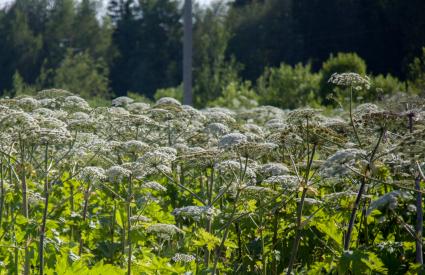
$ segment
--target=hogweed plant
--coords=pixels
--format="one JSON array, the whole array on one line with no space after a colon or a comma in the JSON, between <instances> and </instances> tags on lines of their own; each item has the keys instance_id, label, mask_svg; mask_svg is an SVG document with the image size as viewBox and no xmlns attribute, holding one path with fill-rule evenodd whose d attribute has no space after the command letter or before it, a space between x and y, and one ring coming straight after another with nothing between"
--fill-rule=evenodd
<instances>
[{"instance_id":1,"label":"hogweed plant","mask_svg":"<svg viewBox=\"0 0 425 275\"><path fill-rule=\"evenodd\" d=\"M423 259L422 239L423 223L422 200L425 164L425 103L419 98L392 98L376 103L355 103L356 93L366 91L370 84L370 79L353 73L333 74L329 81L346 90L348 100L346 113L336 110L327 115L319 109L303 108L290 111L268 106L262 106L246 110L233 110L217 107L200 110L184 105L172 98L163 98L151 105L125 97L114 99L109 107L92 108L84 99L64 90L44 90L32 97L24 96L12 99L0 99L0 274L4 270L12 274L51 274L69 272L109 274L307 274L334 273L343 274L384 273L399 274L420 272Z\"/></svg>"}]
</instances>

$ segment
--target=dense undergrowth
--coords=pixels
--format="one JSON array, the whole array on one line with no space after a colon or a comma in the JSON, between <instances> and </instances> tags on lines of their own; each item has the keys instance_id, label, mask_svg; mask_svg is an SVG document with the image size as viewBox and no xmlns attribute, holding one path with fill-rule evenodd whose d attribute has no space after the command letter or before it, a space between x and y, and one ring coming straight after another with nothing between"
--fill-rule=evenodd
<instances>
[{"instance_id":1,"label":"dense undergrowth","mask_svg":"<svg viewBox=\"0 0 425 275\"><path fill-rule=\"evenodd\" d=\"M346 110L337 110L326 116L318 109L302 108L289 111L267 106L240 111L217 108L198 110L170 98L161 98L152 106L123 97L114 100L111 107L92 108L81 98L63 90L43 90L33 97L20 97L0 100L0 274L126 274L219 274L403 274L420 272L422 257L422 190L425 153L425 112L423 98L394 97L378 104L353 102L358 91L367 89L370 84L368 79L355 74L341 74L331 76L331 82L343 88L349 101Z\"/></svg>"}]
</instances>

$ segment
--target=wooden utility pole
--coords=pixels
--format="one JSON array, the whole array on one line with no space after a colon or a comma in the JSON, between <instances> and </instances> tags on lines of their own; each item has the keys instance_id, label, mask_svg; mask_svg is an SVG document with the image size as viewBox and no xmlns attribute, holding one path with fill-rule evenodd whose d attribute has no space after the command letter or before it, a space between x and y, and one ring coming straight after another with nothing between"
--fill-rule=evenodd
<instances>
[{"instance_id":1,"label":"wooden utility pole","mask_svg":"<svg viewBox=\"0 0 425 275\"><path fill-rule=\"evenodd\" d=\"M192 0L185 0L184 5L184 24L183 59L183 93L184 91L183 98L183 104L189 105L193 105L192 84L192 55L193 57L192 34L193 31L192 26Z\"/></svg>"}]
</instances>

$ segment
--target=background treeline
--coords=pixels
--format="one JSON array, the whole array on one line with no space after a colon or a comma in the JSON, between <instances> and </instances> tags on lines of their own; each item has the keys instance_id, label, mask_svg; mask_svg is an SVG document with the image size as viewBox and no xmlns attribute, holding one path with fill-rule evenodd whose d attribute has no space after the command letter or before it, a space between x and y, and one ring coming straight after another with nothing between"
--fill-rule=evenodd
<instances>
[{"instance_id":1,"label":"background treeline","mask_svg":"<svg viewBox=\"0 0 425 275\"><path fill-rule=\"evenodd\" d=\"M326 81L332 72L354 71L373 78L374 86L367 94L359 95L370 100L378 99L388 93L403 91L417 93L423 91L425 86L425 25L425 0L237 0L226 5L222 0L207 8L194 6L194 101L196 106L219 105L231 107L250 107L259 103L289 108L307 104L337 103L340 99L337 91L332 91ZM146 100L163 96L181 98L182 64L182 1L162 0L109 0L106 14L99 11L100 2L93 0L17 0L0 10L0 90L3 95L14 96L52 87L67 89L88 98L99 100L121 95L144 96Z\"/></svg>"}]
</instances>

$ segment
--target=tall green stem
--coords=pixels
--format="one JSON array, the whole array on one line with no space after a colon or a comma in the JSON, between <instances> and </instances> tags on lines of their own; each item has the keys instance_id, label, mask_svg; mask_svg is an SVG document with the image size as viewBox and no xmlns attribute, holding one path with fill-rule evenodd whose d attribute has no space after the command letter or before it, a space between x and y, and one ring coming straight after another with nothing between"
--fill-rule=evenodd
<instances>
[{"instance_id":1,"label":"tall green stem","mask_svg":"<svg viewBox=\"0 0 425 275\"><path fill-rule=\"evenodd\" d=\"M299 244L301 237L301 231L302 215L304 203L306 197L310 171L315 153L317 145L315 144L314 144L312 149L311 156L309 156L309 161L307 167L306 173L304 179L304 184L300 202L298 205L297 214L297 225L296 232L291 253L291 256L287 271L287 275L290 275L292 271L297 255Z\"/></svg>"},{"instance_id":2,"label":"tall green stem","mask_svg":"<svg viewBox=\"0 0 425 275\"><path fill-rule=\"evenodd\" d=\"M117 204L117 199L115 195L116 194L113 194L114 202L112 213L111 222L111 242L112 248L114 243L115 225L116 218ZM117 195L119 192L119 188L118 183L115 183L115 185L114 190ZM113 262L115 250L114 248L111 253L111 263Z\"/></svg>"},{"instance_id":3,"label":"tall green stem","mask_svg":"<svg viewBox=\"0 0 425 275\"><path fill-rule=\"evenodd\" d=\"M237 202L238 202L241 191L238 187L238 190L236 196L235 201L232 212L226 225L224 233L219 246L216 250L213 267L212 274L213 275L215 275L217 270L218 259L219 259L221 252L224 247L224 244L227 238L231 224L232 224L234 216L235 216L237 208Z\"/></svg>"},{"instance_id":4,"label":"tall green stem","mask_svg":"<svg viewBox=\"0 0 425 275\"><path fill-rule=\"evenodd\" d=\"M423 211L422 198L422 194L421 192L417 192L416 197L416 204L417 212L415 232L416 234L416 262L420 264L423 264L423 245L422 241L423 229ZM408 116L409 120L409 132L412 133L413 131L413 121L414 113L410 113ZM421 176L419 174L415 179L415 190L420 191L421 187L420 184L421 180Z\"/></svg>"},{"instance_id":5,"label":"tall green stem","mask_svg":"<svg viewBox=\"0 0 425 275\"><path fill-rule=\"evenodd\" d=\"M211 207L212 207L213 198L213 194L214 174L214 167L211 168L210 180L208 185L208 179L207 182L207 188L208 202L208 206ZM210 253L207 247L204 247L205 254L204 255L204 263L205 267L208 267L209 265ZM209 233L211 232L212 222L212 217L207 217L206 220L205 230Z\"/></svg>"},{"instance_id":6,"label":"tall green stem","mask_svg":"<svg viewBox=\"0 0 425 275\"><path fill-rule=\"evenodd\" d=\"M3 158L1 158L0 161L0 190L1 194L0 201L0 230L2 226L3 215L4 197L4 183L3 166Z\"/></svg>"},{"instance_id":7,"label":"tall green stem","mask_svg":"<svg viewBox=\"0 0 425 275\"><path fill-rule=\"evenodd\" d=\"M133 198L132 189L132 178L130 174L129 179L128 192L127 211L127 225L128 229L127 234L128 256L127 269L127 275L131 275L131 264L132 252L131 233L131 202Z\"/></svg>"},{"instance_id":8,"label":"tall green stem","mask_svg":"<svg viewBox=\"0 0 425 275\"><path fill-rule=\"evenodd\" d=\"M356 197L355 203L351 213L349 224L347 230L347 232L345 236L344 245L344 250L349 250L352 232L353 231L357 210L359 209L359 205L367 182L367 178L370 171L370 169L374 160L375 155L384 135L385 131L385 129L381 129L381 132L377 143L374 148L370 157L368 167L367 165L366 170L362 179L360 188Z\"/></svg>"},{"instance_id":9,"label":"tall green stem","mask_svg":"<svg viewBox=\"0 0 425 275\"><path fill-rule=\"evenodd\" d=\"M83 216L82 215L83 224L85 224L87 218L88 206L90 194L91 185L90 181L87 186L87 189L85 190L84 199ZM80 233L79 246L79 250L78 255L81 256L83 248L83 231L82 229Z\"/></svg>"},{"instance_id":10,"label":"tall green stem","mask_svg":"<svg viewBox=\"0 0 425 275\"><path fill-rule=\"evenodd\" d=\"M44 274L44 244L46 225L48 209L49 195L48 171L48 144L46 144L45 149L45 169L44 196L45 201L41 228L40 230L40 234L39 251L38 250L39 258L39 274L42 275Z\"/></svg>"},{"instance_id":11,"label":"tall green stem","mask_svg":"<svg viewBox=\"0 0 425 275\"><path fill-rule=\"evenodd\" d=\"M25 146L20 138L21 160L20 158L21 173L20 177L21 177L22 199L23 206L22 209L23 216L28 220L29 218L28 204L27 195L26 171L25 164ZM30 270L30 264L29 243L30 237L29 235L25 241L24 248L25 261L24 262L24 275L28 275Z\"/></svg>"},{"instance_id":12,"label":"tall green stem","mask_svg":"<svg viewBox=\"0 0 425 275\"><path fill-rule=\"evenodd\" d=\"M364 147L362 145L362 143L359 137L356 126L355 126L352 112L353 96L353 87L350 87L350 99L349 106L350 122L352 126L353 130L354 133L357 141L360 147Z\"/></svg>"},{"instance_id":13,"label":"tall green stem","mask_svg":"<svg viewBox=\"0 0 425 275\"><path fill-rule=\"evenodd\" d=\"M416 262L422 264L423 264L423 246L422 242L423 226L423 216L422 197L422 193L418 191L416 199L417 212L416 229L415 227L416 233ZM420 186L421 178L419 175L415 180L415 189L420 191Z\"/></svg>"}]
</instances>

